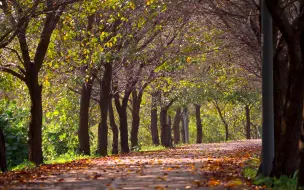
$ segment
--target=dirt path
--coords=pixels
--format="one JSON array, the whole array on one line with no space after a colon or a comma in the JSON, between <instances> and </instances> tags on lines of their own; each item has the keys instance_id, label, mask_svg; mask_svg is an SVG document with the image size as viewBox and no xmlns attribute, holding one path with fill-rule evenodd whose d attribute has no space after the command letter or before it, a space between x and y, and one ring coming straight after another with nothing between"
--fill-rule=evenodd
<instances>
[{"instance_id":1,"label":"dirt path","mask_svg":"<svg viewBox=\"0 0 304 190\"><path fill-rule=\"evenodd\" d=\"M196 145L188 145L180 148L155 152L133 153L126 155L116 156L87 160L76 161L68 164L60 165L46 165L36 169L26 171L12 172L4 175L0 173L0 183L3 189L105 189L111 190L118 189L160 189L208 189L211 187L214 189L254 189L250 182L242 177L241 170L244 164L251 156L260 152L261 140L250 140L225 143L204 144Z\"/></svg>"}]
</instances>

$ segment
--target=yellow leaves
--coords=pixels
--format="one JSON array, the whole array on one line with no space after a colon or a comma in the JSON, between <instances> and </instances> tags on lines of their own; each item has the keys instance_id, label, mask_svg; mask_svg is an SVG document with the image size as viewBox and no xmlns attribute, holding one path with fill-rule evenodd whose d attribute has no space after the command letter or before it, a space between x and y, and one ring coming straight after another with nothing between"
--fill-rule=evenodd
<instances>
[{"instance_id":1,"label":"yellow leaves","mask_svg":"<svg viewBox=\"0 0 304 190\"><path fill-rule=\"evenodd\" d=\"M187 57L186 59L187 63L191 63L191 59L192 61L191 57Z\"/></svg>"},{"instance_id":2,"label":"yellow leaves","mask_svg":"<svg viewBox=\"0 0 304 190\"><path fill-rule=\"evenodd\" d=\"M154 3L156 1L154 0L146 0L146 5L148 6Z\"/></svg>"},{"instance_id":3,"label":"yellow leaves","mask_svg":"<svg viewBox=\"0 0 304 190\"><path fill-rule=\"evenodd\" d=\"M226 186L231 188L236 186L240 186L244 184L243 183L241 179L235 179L230 181L229 181Z\"/></svg>"},{"instance_id":4,"label":"yellow leaves","mask_svg":"<svg viewBox=\"0 0 304 190\"><path fill-rule=\"evenodd\" d=\"M129 4L130 7L133 11L136 7L136 6L134 2L132 1L130 1Z\"/></svg>"}]
</instances>

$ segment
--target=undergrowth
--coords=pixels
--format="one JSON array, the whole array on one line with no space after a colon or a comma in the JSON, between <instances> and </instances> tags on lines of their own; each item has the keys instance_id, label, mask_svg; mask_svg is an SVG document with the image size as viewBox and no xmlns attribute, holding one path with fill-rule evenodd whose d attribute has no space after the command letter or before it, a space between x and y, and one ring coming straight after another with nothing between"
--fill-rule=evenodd
<instances>
[{"instance_id":1,"label":"undergrowth","mask_svg":"<svg viewBox=\"0 0 304 190\"><path fill-rule=\"evenodd\" d=\"M245 178L252 180L253 184L259 186L265 186L270 189L277 190L300 190L304 189L302 188L297 187L297 180L298 180L297 176L298 172L295 172L293 176L289 176L291 177L285 175L280 177L281 178L271 177L266 177L262 175L257 175L257 172L260 164L260 160L258 156L254 156L245 162L244 165L243 169L242 174Z\"/></svg>"}]
</instances>

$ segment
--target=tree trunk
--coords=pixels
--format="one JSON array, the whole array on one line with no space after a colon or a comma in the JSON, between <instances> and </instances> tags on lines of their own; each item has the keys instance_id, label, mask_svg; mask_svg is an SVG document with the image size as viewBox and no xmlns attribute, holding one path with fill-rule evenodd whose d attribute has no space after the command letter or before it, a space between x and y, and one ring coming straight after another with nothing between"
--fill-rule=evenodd
<instances>
[{"instance_id":1,"label":"tree trunk","mask_svg":"<svg viewBox=\"0 0 304 190\"><path fill-rule=\"evenodd\" d=\"M222 122L223 122L225 129L225 140L228 141L229 137L229 129L228 124L225 119L219 106L217 102L218 101L213 101L213 103L218 112L219 115Z\"/></svg>"},{"instance_id":2,"label":"tree trunk","mask_svg":"<svg viewBox=\"0 0 304 190\"><path fill-rule=\"evenodd\" d=\"M182 125L181 130L182 137L182 141L185 145L186 141L185 128L184 116L183 118L182 116L182 123L181 121Z\"/></svg>"},{"instance_id":3,"label":"tree trunk","mask_svg":"<svg viewBox=\"0 0 304 190\"><path fill-rule=\"evenodd\" d=\"M37 166L43 163L42 148L42 93L42 87L43 86L39 85L38 78L38 73L36 73L34 69L32 69L32 73L28 74L26 80L27 88L28 86L31 102L31 115L29 129L28 133L29 155L29 161L33 162Z\"/></svg>"},{"instance_id":4,"label":"tree trunk","mask_svg":"<svg viewBox=\"0 0 304 190\"><path fill-rule=\"evenodd\" d=\"M176 110L176 112L174 120L174 124L173 128L174 132L174 144L179 144L180 142L180 129L181 113L181 109L179 106Z\"/></svg>"},{"instance_id":5,"label":"tree trunk","mask_svg":"<svg viewBox=\"0 0 304 190\"><path fill-rule=\"evenodd\" d=\"M167 109L165 109L163 108L160 113L160 117L161 131L161 142L164 147L170 147L170 139L168 138L169 136L169 126L167 122Z\"/></svg>"},{"instance_id":6,"label":"tree trunk","mask_svg":"<svg viewBox=\"0 0 304 190\"><path fill-rule=\"evenodd\" d=\"M103 156L107 155L108 137L108 127L107 123L109 106L109 102L111 101L111 97L110 93L111 89L112 71L112 65L109 61L107 64L106 62L104 66L105 68L103 78L100 84L100 105L101 117L101 121L98 130L98 154L102 155Z\"/></svg>"},{"instance_id":7,"label":"tree trunk","mask_svg":"<svg viewBox=\"0 0 304 190\"><path fill-rule=\"evenodd\" d=\"M115 120L113 108L112 102L110 99L109 104L109 117L111 129L113 133L113 137L112 150L112 154L118 154L118 127L115 122Z\"/></svg>"},{"instance_id":8,"label":"tree trunk","mask_svg":"<svg viewBox=\"0 0 304 190\"><path fill-rule=\"evenodd\" d=\"M125 92L125 94L122 101L122 104L120 104L119 96L118 92L115 96L115 103L117 111L119 116L120 126L120 133L121 145L121 149L122 153L129 153L130 151L128 141L128 128L127 111L127 107L129 95L130 94Z\"/></svg>"},{"instance_id":9,"label":"tree trunk","mask_svg":"<svg viewBox=\"0 0 304 190\"><path fill-rule=\"evenodd\" d=\"M152 96L151 114L151 131L152 141L154 145L158 145L160 144L159 139L158 131L157 120L157 101L158 93L153 93Z\"/></svg>"},{"instance_id":10,"label":"tree trunk","mask_svg":"<svg viewBox=\"0 0 304 190\"><path fill-rule=\"evenodd\" d=\"M92 89L93 79L89 79L89 81L83 83L81 92L80 105L79 124L78 137L79 143L79 147L80 153L82 153L86 155L90 155L90 147L89 128L89 114L90 100Z\"/></svg>"},{"instance_id":11,"label":"tree trunk","mask_svg":"<svg viewBox=\"0 0 304 190\"><path fill-rule=\"evenodd\" d=\"M138 91L134 90L132 92L132 121L131 138L131 147L133 148L137 146L138 144L138 135L140 120L139 111L140 113L140 106L142 99L142 91L140 91L137 95L137 92Z\"/></svg>"},{"instance_id":12,"label":"tree trunk","mask_svg":"<svg viewBox=\"0 0 304 190\"><path fill-rule=\"evenodd\" d=\"M194 104L196 112L195 111L196 115L196 119L197 133L197 141L195 142L199 143L202 143L202 125L200 110L201 106L197 104Z\"/></svg>"},{"instance_id":13,"label":"tree trunk","mask_svg":"<svg viewBox=\"0 0 304 190\"><path fill-rule=\"evenodd\" d=\"M167 137L166 137L168 140L169 147L172 147L173 143L172 145L172 126L171 117L172 116L168 115L168 119L167 123L168 127L167 132Z\"/></svg>"},{"instance_id":14,"label":"tree trunk","mask_svg":"<svg viewBox=\"0 0 304 190\"><path fill-rule=\"evenodd\" d=\"M245 108L246 122L246 139L251 139L251 130L250 125L251 127L250 122L250 110L248 105L246 105Z\"/></svg>"},{"instance_id":15,"label":"tree trunk","mask_svg":"<svg viewBox=\"0 0 304 190\"><path fill-rule=\"evenodd\" d=\"M3 135L3 131L0 127L0 167L2 172L6 172L7 170L6 152L5 142L4 133Z\"/></svg>"},{"instance_id":16,"label":"tree trunk","mask_svg":"<svg viewBox=\"0 0 304 190\"><path fill-rule=\"evenodd\" d=\"M284 105L283 114L281 118L280 137L278 148L276 150L273 172L274 176L286 175L291 176L298 169L299 163L299 150L298 143L299 143L302 124L303 110L303 92L304 80L303 65L303 61L299 55L301 55L301 48L296 36L294 36L293 41L288 43L288 50L290 62L291 65L289 74L288 87L286 99Z\"/></svg>"},{"instance_id":17,"label":"tree trunk","mask_svg":"<svg viewBox=\"0 0 304 190\"><path fill-rule=\"evenodd\" d=\"M189 143L189 123L188 108L186 107L184 107L183 112L183 127L184 139L184 143Z\"/></svg>"}]
</instances>

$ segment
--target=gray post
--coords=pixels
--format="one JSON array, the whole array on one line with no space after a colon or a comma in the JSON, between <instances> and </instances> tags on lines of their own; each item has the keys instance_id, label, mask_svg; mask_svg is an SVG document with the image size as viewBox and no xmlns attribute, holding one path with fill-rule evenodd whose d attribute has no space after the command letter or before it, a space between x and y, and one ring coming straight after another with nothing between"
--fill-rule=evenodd
<instances>
[{"instance_id":1,"label":"gray post","mask_svg":"<svg viewBox=\"0 0 304 190\"><path fill-rule=\"evenodd\" d=\"M265 2L267 0L262 0L262 10L261 14L262 30L262 172L264 176L269 176L271 172L273 164L274 154L274 115L273 92L273 38L272 19Z\"/></svg>"}]
</instances>

